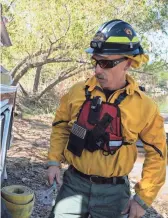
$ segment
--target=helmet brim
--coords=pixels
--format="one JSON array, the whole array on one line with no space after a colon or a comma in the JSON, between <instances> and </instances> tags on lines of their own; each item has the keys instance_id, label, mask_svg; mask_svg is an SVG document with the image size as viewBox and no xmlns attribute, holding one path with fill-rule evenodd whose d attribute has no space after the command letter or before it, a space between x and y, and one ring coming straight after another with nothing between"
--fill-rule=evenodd
<instances>
[{"instance_id":1,"label":"helmet brim","mask_svg":"<svg viewBox=\"0 0 168 218\"><path fill-rule=\"evenodd\" d=\"M124 52L117 50L109 50L111 49L106 50L104 49L100 51L94 49L90 47L88 48L84 51L87 51L85 52L90 54L105 55L136 55L141 54L139 49L135 49L134 51L127 51L129 52L122 51ZM142 53L143 55L143 52Z\"/></svg>"}]
</instances>

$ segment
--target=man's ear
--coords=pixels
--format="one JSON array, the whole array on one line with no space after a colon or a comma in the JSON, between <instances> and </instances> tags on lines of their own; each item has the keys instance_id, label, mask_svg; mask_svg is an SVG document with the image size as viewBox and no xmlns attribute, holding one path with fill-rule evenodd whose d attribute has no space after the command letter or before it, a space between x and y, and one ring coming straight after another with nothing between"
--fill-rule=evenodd
<instances>
[{"instance_id":1,"label":"man's ear","mask_svg":"<svg viewBox=\"0 0 168 218\"><path fill-rule=\"evenodd\" d=\"M124 69L126 71L130 68L132 61L131 59L128 59L127 63Z\"/></svg>"}]
</instances>

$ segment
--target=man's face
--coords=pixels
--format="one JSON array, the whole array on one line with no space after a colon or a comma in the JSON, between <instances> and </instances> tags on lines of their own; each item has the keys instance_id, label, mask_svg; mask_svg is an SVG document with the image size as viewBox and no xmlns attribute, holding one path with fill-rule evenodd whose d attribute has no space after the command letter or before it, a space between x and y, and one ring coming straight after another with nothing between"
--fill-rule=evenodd
<instances>
[{"instance_id":1,"label":"man's face","mask_svg":"<svg viewBox=\"0 0 168 218\"><path fill-rule=\"evenodd\" d=\"M128 68L128 60L125 60L123 61L114 67L112 68L104 68L106 69L101 68L99 64L96 65L95 70L95 75L102 88L112 90L118 89L121 83L121 87L124 85L125 81L126 71ZM114 60L119 59L124 57L125 56L119 55L111 55L105 56L93 55L92 58L96 60Z\"/></svg>"}]
</instances>

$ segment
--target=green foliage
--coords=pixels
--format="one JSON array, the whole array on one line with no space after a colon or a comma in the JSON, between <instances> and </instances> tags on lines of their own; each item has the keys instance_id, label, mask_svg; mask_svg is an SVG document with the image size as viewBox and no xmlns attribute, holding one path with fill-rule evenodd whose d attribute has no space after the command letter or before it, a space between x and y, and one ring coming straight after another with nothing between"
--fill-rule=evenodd
<instances>
[{"instance_id":1,"label":"green foliage","mask_svg":"<svg viewBox=\"0 0 168 218\"><path fill-rule=\"evenodd\" d=\"M141 1L137 0L103 0L72 0L55 0L35 0L18 0L13 3L9 9L6 4L5 0L3 2L4 12L2 12L12 20L7 26L13 46L9 48L4 48L2 56L5 64L7 68L12 69L21 61L26 57L30 57L28 62L17 71L16 76L28 64L43 61L48 53L42 54L32 58L32 55L39 51L43 51L50 48L51 44L53 44L53 48L60 45L64 46L62 48L52 51L49 55L50 58L54 58L60 56L63 58L68 58L88 61L88 57L83 50L88 47L90 43L90 41L100 24L111 19L122 19L132 24L139 33L141 37L143 46L147 51L150 47L150 44L148 40L147 33L159 30L162 32L166 33L165 22L168 17L167 9L168 5L166 0L159 1L155 0L150 1L146 0ZM41 80L40 82L41 88L48 85L54 78L58 77L61 70L74 66L79 66L74 62L60 63L50 63L43 66ZM160 69L160 62L153 61L155 62L151 65L146 66L141 70L149 71L156 75L158 79L162 77L164 78L167 76L158 73ZM33 84L35 69L29 68L27 70L30 74L24 76L21 82L26 85L29 80L33 87ZM158 49L156 52L157 56L161 50Z\"/></svg>"},{"instance_id":2,"label":"green foliage","mask_svg":"<svg viewBox=\"0 0 168 218\"><path fill-rule=\"evenodd\" d=\"M166 87L166 81L168 81L168 63L167 65L166 61L156 61L151 64L145 65L144 70L144 71L152 73L155 79L155 80L160 87Z\"/></svg>"}]
</instances>

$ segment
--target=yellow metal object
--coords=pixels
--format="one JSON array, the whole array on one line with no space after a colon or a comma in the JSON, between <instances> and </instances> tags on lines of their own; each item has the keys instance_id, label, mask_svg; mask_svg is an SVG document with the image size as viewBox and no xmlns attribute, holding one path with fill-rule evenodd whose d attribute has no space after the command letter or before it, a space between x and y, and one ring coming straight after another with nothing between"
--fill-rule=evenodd
<instances>
[{"instance_id":1,"label":"yellow metal object","mask_svg":"<svg viewBox=\"0 0 168 218\"><path fill-rule=\"evenodd\" d=\"M35 196L28 204L22 205L16 204L9 202L2 197L1 197L4 202L6 206L6 207L11 214L12 216L12 218L30 218L33 208L35 199Z\"/></svg>"},{"instance_id":2,"label":"yellow metal object","mask_svg":"<svg viewBox=\"0 0 168 218\"><path fill-rule=\"evenodd\" d=\"M12 216L12 218L29 218L31 215L33 208L35 200L34 192L29 188L25 186L17 185L13 185L11 186L3 187L1 191L1 197Z\"/></svg>"},{"instance_id":3,"label":"yellow metal object","mask_svg":"<svg viewBox=\"0 0 168 218\"><path fill-rule=\"evenodd\" d=\"M7 186L2 188L1 193L4 198L8 201L12 203L19 204L23 204L23 205L28 203L32 200L34 196L34 192L29 188L25 186L19 185L10 185L12 186Z\"/></svg>"}]
</instances>

